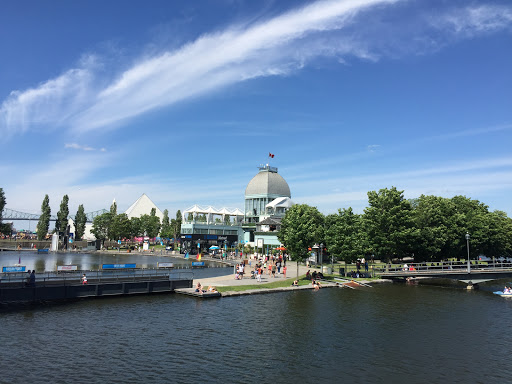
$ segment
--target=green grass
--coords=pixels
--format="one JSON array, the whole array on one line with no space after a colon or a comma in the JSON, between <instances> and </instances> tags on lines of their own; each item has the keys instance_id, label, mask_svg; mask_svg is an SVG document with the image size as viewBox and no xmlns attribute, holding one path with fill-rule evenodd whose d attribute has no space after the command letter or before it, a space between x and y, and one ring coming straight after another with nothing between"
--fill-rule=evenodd
<instances>
[{"instance_id":1,"label":"green grass","mask_svg":"<svg viewBox=\"0 0 512 384\"><path fill-rule=\"evenodd\" d=\"M217 287L218 292L237 291L242 291L260 289L269 289L285 287L290 287L292 283L295 279L293 278L287 279L281 279L268 283L255 284L238 286L227 286ZM305 280L303 275L298 281L299 286L305 285L309 285L311 283L310 280Z\"/></svg>"}]
</instances>

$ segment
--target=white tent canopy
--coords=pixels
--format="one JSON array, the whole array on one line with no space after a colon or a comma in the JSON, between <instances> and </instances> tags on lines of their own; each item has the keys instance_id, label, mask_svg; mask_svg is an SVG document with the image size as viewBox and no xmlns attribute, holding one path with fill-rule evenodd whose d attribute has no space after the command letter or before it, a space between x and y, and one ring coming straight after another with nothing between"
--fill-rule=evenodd
<instances>
[{"instance_id":1,"label":"white tent canopy","mask_svg":"<svg viewBox=\"0 0 512 384\"><path fill-rule=\"evenodd\" d=\"M223 220L226 216L230 217L234 217L237 219L243 217L243 213L237 207L236 209L224 207L220 209L216 209L215 207L211 206L203 207L196 204L183 212L182 217L185 222L191 212L193 215L194 219L199 215L207 215L207 223L209 224L214 222L213 215L218 215L222 216Z\"/></svg>"}]
</instances>

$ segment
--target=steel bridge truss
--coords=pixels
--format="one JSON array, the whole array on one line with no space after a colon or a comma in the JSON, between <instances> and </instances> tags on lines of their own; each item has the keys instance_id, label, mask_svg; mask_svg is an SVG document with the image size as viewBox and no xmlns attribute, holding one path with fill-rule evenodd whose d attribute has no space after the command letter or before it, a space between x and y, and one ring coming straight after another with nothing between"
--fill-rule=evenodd
<instances>
[{"instance_id":1,"label":"steel bridge truss","mask_svg":"<svg viewBox=\"0 0 512 384\"><path fill-rule=\"evenodd\" d=\"M22 212L6 208L3 211L2 219L5 221L14 220L39 220L41 214L35 214ZM93 211L93 212L86 213L86 222L92 222L95 217L110 211L104 209ZM57 216L52 214L50 217L50 221L57 221ZM68 218L75 220L75 215L68 215Z\"/></svg>"}]
</instances>

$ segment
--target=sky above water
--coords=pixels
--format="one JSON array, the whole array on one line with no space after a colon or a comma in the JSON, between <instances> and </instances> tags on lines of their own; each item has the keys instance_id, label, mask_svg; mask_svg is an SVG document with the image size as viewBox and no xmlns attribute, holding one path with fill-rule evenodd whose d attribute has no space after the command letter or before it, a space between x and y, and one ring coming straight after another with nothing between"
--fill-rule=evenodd
<instances>
[{"instance_id":1,"label":"sky above water","mask_svg":"<svg viewBox=\"0 0 512 384\"><path fill-rule=\"evenodd\" d=\"M192 205L243 208L244 190L260 164L274 165L289 184L294 202L317 206L325 215L350 206L360 213L367 204L367 191L395 186L411 199L426 193L446 197L463 195L479 200L512 216L512 7L511 1L408 0L294 1L211 0L199 1L135 0L129 1L3 0L0 15L0 185L6 194L7 208L37 214L46 193L55 214L64 194L69 194L72 215L81 203L87 212L109 207L115 197L121 212L145 192L161 210L185 210Z\"/></svg>"}]
</instances>

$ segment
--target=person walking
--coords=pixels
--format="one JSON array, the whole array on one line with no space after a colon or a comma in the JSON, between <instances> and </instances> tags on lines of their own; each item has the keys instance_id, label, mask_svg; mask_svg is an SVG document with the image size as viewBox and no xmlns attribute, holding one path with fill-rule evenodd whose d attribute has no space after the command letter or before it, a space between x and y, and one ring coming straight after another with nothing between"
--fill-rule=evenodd
<instances>
[{"instance_id":1,"label":"person walking","mask_svg":"<svg viewBox=\"0 0 512 384\"><path fill-rule=\"evenodd\" d=\"M82 285L87 285L87 278L85 273L84 273L81 279Z\"/></svg>"}]
</instances>

